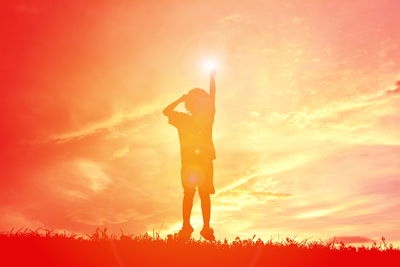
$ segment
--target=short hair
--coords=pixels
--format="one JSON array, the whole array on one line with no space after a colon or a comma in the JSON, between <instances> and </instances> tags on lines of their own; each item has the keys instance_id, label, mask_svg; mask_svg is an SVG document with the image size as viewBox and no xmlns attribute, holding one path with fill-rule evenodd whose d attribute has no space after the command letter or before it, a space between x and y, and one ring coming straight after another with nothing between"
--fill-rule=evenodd
<instances>
[{"instance_id":1,"label":"short hair","mask_svg":"<svg viewBox=\"0 0 400 267\"><path fill-rule=\"evenodd\" d=\"M208 93L203 89L199 88L194 88L190 90L186 96L185 105L185 107L189 112L194 113L201 111L208 112L210 108L210 97Z\"/></svg>"}]
</instances>

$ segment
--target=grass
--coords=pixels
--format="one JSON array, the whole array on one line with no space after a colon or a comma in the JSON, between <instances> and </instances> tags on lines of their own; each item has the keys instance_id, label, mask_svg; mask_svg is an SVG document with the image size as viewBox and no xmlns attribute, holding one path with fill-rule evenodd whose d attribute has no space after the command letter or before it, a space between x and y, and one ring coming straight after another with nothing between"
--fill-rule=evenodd
<instances>
[{"instance_id":1,"label":"grass","mask_svg":"<svg viewBox=\"0 0 400 267\"><path fill-rule=\"evenodd\" d=\"M171 234L163 239L156 232L152 237L148 234L138 235L127 235L122 232L119 236L107 234L107 229L98 229L93 234L85 236L79 236L75 234L60 233L45 229L39 229L35 230L23 229L0 234L0 266L361 266L393 266L400 263L400 250L385 242L384 237L381 244L375 243L368 247L357 247L348 246L343 243L336 244L332 242L328 243L312 241L298 241L288 238L282 241L269 240L265 242L260 239L241 239L237 237L233 242L223 241L211 242L196 240L181 241Z\"/></svg>"}]
</instances>

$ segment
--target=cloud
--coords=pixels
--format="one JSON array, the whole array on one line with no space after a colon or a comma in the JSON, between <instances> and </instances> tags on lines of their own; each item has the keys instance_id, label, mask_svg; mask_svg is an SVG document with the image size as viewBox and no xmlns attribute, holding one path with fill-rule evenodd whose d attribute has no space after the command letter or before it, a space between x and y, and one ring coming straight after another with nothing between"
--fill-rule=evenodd
<instances>
[{"instance_id":1,"label":"cloud","mask_svg":"<svg viewBox=\"0 0 400 267\"><path fill-rule=\"evenodd\" d=\"M60 201L72 201L72 202L90 199L95 195L100 193L107 189L110 184L114 182L104 170L101 164L95 162L87 159L71 159L73 160L56 162L49 166L41 166L37 173L31 175L34 177L39 175L42 179L35 181L39 186L43 188L43 191L47 191L47 195Z\"/></svg>"},{"instance_id":2,"label":"cloud","mask_svg":"<svg viewBox=\"0 0 400 267\"><path fill-rule=\"evenodd\" d=\"M86 183L92 191L97 193L105 189L107 185L111 182L111 180L108 176L99 166L94 163L90 161L79 161L75 164L79 165L76 168L80 170L84 176L82 177L86 177Z\"/></svg>"},{"instance_id":3,"label":"cloud","mask_svg":"<svg viewBox=\"0 0 400 267\"><path fill-rule=\"evenodd\" d=\"M386 93L390 95L391 94L396 94L400 93L400 81L397 81L396 84L397 88L390 90L386 91Z\"/></svg>"},{"instance_id":4,"label":"cloud","mask_svg":"<svg viewBox=\"0 0 400 267\"><path fill-rule=\"evenodd\" d=\"M237 190L225 191L219 194L220 197L237 197L241 195L249 195L265 197L289 197L293 195L286 193L277 193L261 191L254 191L235 189Z\"/></svg>"},{"instance_id":5,"label":"cloud","mask_svg":"<svg viewBox=\"0 0 400 267\"><path fill-rule=\"evenodd\" d=\"M391 95L389 94L399 94L400 92L400 88L397 88L393 90L389 90L388 89L387 94Z\"/></svg>"},{"instance_id":6,"label":"cloud","mask_svg":"<svg viewBox=\"0 0 400 267\"><path fill-rule=\"evenodd\" d=\"M368 221L368 220L375 215L380 214L393 207L393 203L384 203L383 201L385 197L380 195L372 195L365 196L349 197L345 196L345 201L341 204L336 204L329 201L323 201L319 207L311 205L307 207L302 207L298 209L298 215L295 216L295 219L311 221L316 219L326 221L326 226L331 225L338 221L345 221L350 225L357 224L361 224Z\"/></svg>"},{"instance_id":7,"label":"cloud","mask_svg":"<svg viewBox=\"0 0 400 267\"><path fill-rule=\"evenodd\" d=\"M129 112L115 112L110 115L105 119L91 122L83 126L81 129L73 131L56 134L46 137L47 138L38 142L52 142L61 143L68 142L74 139L81 139L93 134L97 134L103 132L108 132L112 131L116 128L122 127L125 125L142 119L150 114L154 114L156 111L160 110L161 105L157 102L153 102L141 106L133 111Z\"/></svg>"},{"instance_id":8,"label":"cloud","mask_svg":"<svg viewBox=\"0 0 400 267\"><path fill-rule=\"evenodd\" d=\"M23 212L19 212L11 209L7 209L3 207L0 208L0 209L2 213L2 217L0 221L0 231L11 231L13 227L14 231L14 232L20 229L20 228L27 229L25 228L32 229L36 229L43 226L43 223L36 219L33 220L27 217Z\"/></svg>"},{"instance_id":9,"label":"cloud","mask_svg":"<svg viewBox=\"0 0 400 267\"><path fill-rule=\"evenodd\" d=\"M286 193L280 193L264 192L251 192L249 193L255 196L266 197L289 197L293 195Z\"/></svg>"},{"instance_id":10,"label":"cloud","mask_svg":"<svg viewBox=\"0 0 400 267\"><path fill-rule=\"evenodd\" d=\"M114 152L111 157L110 159L114 160L115 159L121 158L127 155L130 151L130 147L128 146L123 148L122 148L115 151Z\"/></svg>"},{"instance_id":11,"label":"cloud","mask_svg":"<svg viewBox=\"0 0 400 267\"><path fill-rule=\"evenodd\" d=\"M247 207L251 207L255 205L261 205L271 201L284 198L289 198L293 195L286 193L280 193L248 191L246 190L234 189L236 190L226 191L221 193L217 195L214 204L214 208L217 210L242 210Z\"/></svg>"},{"instance_id":12,"label":"cloud","mask_svg":"<svg viewBox=\"0 0 400 267\"><path fill-rule=\"evenodd\" d=\"M233 15L226 16L222 18L221 17L218 21L218 23L224 24L222 25L229 24L236 24L241 22L242 20L243 22L243 15L237 14L231 14Z\"/></svg>"}]
</instances>

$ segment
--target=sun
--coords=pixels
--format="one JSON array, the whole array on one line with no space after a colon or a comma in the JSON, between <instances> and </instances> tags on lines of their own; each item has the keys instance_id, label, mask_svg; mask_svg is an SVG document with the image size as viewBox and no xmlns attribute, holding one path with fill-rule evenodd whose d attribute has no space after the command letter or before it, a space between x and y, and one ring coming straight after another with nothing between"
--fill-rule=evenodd
<instances>
[{"instance_id":1,"label":"sun","mask_svg":"<svg viewBox=\"0 0 400 267\"><path fill-rule=\"evenodd\" d=\"M212 71L213 70L217 70L218 66L218 64L216 60L212 59L206 59L208 60L204 60L203 65L203 69L208 72Z\"/></svg>"}]
</instances>

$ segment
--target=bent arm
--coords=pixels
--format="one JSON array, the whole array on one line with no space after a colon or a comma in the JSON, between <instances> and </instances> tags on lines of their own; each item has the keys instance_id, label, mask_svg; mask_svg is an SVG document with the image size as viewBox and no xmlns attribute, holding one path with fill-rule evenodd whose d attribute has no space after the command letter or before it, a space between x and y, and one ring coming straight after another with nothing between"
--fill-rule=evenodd
<instances>
[{"instance_id":1,"label":"bent arm","mask_svg":"<svg viewBox=\"0 0 400 267\"><path fill-rule=\"evenodd\" d=\"M177 105L184 101L185 95L181 96L181 97L170 104L163 110L163 114L166 116L168 116L173 112Z\"/></svg>"}]
</instances>

